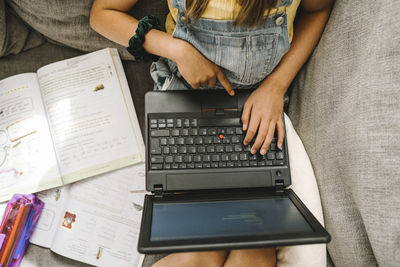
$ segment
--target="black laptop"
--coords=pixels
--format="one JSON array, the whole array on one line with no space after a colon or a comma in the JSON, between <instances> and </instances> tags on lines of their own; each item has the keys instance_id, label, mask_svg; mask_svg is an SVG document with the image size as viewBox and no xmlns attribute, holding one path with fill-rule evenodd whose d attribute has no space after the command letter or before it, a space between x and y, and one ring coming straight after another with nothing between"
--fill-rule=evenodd
<instances>
[{"instance_id":1,"label":"black laptop","mask_svg":"<svg viewBox=\"0 0 400 267\"><path fill-rule=\"evenodd\" d=\"M241 112L244 104L251 92L236 90L236 94L232 97L222 90L184 90L167 92L157 91L148 92L145 97L146 143L146 188L150 193L145 198L138 247L140 253L165 253L189 251L221 250L322 243L328 243L331 237L292 190L287 188L291 183L286 137L282 149L277 148L277 140L275 136L266 155L252 155L250 151L251 145L243 146L243 139L246 134L242 131Z\"/></svg>"}]
</instances>

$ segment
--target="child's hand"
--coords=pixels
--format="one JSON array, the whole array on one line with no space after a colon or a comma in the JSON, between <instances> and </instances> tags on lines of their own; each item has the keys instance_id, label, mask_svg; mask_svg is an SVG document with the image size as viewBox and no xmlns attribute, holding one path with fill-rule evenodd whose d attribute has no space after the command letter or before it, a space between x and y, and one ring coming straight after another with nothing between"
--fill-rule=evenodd
<instances>
[{"instance_id":1,"label":"child's hand","mask_svg":"<svg viewBox=\"0 0 400 267\"><path fill-rule=\"evenodd\" d=\"M283 97L282 90L276 90L274 87L264 83L250 95L244 106L242 117L243 130L247 131L243 144L247 145L252 141L258 129L258 133L254 143L251 149L251 153L255 154L261 147L260 154L265 155L273 137L276 127L278 134L278 139L277 144L278 148L282 147L284 135L284 127L282 119L283 107Z\"/></svg>"},{"instance_id":2,"label":"child's hand","mask_svg":"<svg viewBox=\"0 0 400 267\"><path fill-rule=\"evenodd\" d=\"M177 64L179 71L185 79L194 89L198 89L200 87L214 87L217 79L229 94L232 96L234 95L234 91L230 83L221 70L219 66L210 61L206 58L195 48L187 42L176 38L176 46L177 52L173 59Z\"/></svg>"}]
</instances>

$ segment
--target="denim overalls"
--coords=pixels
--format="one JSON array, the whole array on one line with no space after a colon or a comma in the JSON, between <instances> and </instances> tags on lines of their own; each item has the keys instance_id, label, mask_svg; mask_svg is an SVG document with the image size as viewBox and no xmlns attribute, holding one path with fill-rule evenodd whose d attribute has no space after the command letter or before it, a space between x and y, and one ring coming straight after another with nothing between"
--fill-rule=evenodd
<instances>
[{"instance_id":1,"label":"denim overalls","mask_svg":"<svg viewBox=\"0 0 400 267\"><path fill-rule=\"evenodd\" d=\"M179 10L173 37L185 40L191 44L208 59L220 67L232 85L233 89L255 89L272 71L278 64L283 56L288 50L290 46L286 12L278 14L273 13L266 19L255 27L233 26L232 20L224 20L200 19L194 23L190 23L185 16L186 6L186 0L171 0L171 5ZM155 83L154 90L170 90L191 89L190 85L186 82L178 70L176 63L168 59L160 58L160 60L152 63L150 73ZM292 0L280 0L277 6L287 6L291 4ZM217 81L216 88L223 88Z\"/></svg>"}]
</instances>

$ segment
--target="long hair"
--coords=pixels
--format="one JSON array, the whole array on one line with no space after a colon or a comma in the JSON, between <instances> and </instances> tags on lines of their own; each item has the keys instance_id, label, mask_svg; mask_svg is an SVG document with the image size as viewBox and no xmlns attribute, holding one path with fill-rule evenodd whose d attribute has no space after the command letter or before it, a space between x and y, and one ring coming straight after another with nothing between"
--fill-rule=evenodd
<instances>
[{"instance_id":1,"label":"long hair","mask_svg":"<svg viewBox=\"0 0 400 267\"><path fill-rule=\"evenodd\" d=\"M234 25L245 26L251 27L255 26L263 20L266 10L268 10L268 14L270 9L276 7L278 0L236 0L236 3L240 5L240 10L237 16L233 21ZM195 21L199 19L205 11L207 7L210 0L187 0L187 16Z\"/></svg>"}]
</instances>

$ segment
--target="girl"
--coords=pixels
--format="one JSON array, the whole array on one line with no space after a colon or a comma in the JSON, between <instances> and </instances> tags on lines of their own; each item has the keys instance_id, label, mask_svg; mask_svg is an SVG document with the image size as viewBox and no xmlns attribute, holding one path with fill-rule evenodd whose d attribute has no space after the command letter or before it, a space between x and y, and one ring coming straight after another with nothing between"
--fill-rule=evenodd
<instances>
[{"instance_id":1,"label":"girl","mask_svg":"<svg viewBox=\"0 0 400 267\"><path fill-rule=\"evenodd\" d=\"M155 83L155 88L161 90L191 88L197 89L210 87L224 88L230 95L234 95L234 89L255 89L245 104L242 115L242 126L246 134L243 142L246 146L252 142L251 153L266 154L276 129L278 136L278 147L282 146L284 135L282 116L285 92L301 67L311 54L319 39L328 18L333 0L284 0L169 0L170 14L167 19L166 28L168 33L149 27L145 27L127 13L138 0L95 0L91 11L90 22L92 28L109 39L138 51L143 48L147 53L162 57L159 61L152 64L151 73ZM156 266L274 266L276 262L275 248L261 249L170 254L154 265ZM295 14L298 7L295 25L293 26Z\"/></svg>"}]
</instances>

